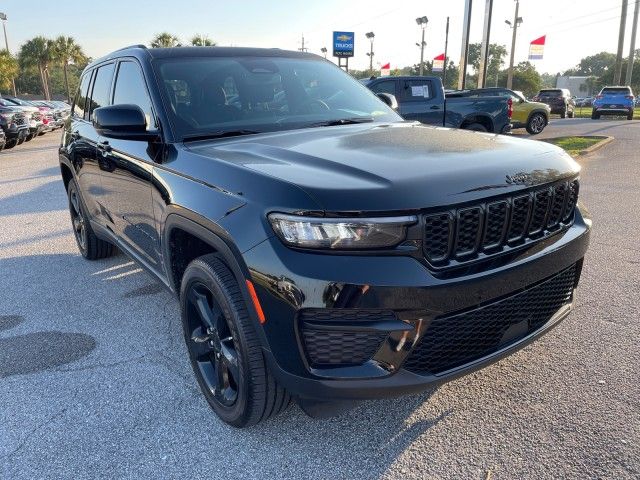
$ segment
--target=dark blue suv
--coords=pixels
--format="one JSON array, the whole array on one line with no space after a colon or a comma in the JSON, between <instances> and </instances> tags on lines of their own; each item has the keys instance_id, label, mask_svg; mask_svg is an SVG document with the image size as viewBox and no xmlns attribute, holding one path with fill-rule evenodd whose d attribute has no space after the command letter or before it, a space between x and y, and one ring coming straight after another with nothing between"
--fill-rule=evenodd
<instances>
[{"instance_id":1,"label":"dark blue suv","mask_svg":"<svg viewBox=\"0 0 640 480\"><path fill-rule=\"evenodd\" d=\"M634 96L631 87L627 86L614 86L612 87L604 87L596 97L593 103L592 119L599 119L601 115L609 115L626 116L628 120L632 120L634 115Z\"/></svg>"}]
</instances>

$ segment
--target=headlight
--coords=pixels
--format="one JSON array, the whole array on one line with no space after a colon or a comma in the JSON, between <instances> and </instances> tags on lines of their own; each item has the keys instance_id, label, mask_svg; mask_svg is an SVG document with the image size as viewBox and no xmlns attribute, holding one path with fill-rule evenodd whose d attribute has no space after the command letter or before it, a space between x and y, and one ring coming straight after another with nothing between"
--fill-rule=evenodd
<instances>
[{"instance_id":1,"label":"headlight","mask_svg":"<svg viewBox=\"0 0 640 480\"><path fill-rule=\"evenodd\" d=\"M268 216L270 222L279 238L287 245L304 248L327 249L352 249L372 249L396 246L406 238L406 226L417 222L417 218L413 216L368 218L339 218L305 217L275 213Z\"/></svg>"}]
</instances>

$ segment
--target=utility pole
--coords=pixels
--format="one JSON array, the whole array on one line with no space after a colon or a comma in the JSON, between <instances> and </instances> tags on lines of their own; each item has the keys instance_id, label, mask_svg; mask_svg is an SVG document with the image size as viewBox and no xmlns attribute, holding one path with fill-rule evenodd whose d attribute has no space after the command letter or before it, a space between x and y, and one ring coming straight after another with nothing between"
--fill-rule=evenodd
<instances>
[{"instance_id":1,"label":"utility pole","mask_svg":"<svg viewBox=\"0 0 640 480\"><path fill-rule=\"evenodd\" d=\"M485 7L485 12L483 32L483 37L481 47L480 61L478 75L478 88L484 88L486 84L488 63L489 63L490 33L492 14L493 0L486 0Z\"/></svg>"},{"instance_id":2,"label":"utility pole","mask_svg":"<svg viewBox=\"0 0 640 480\"><path fill-rule=\"evenodd\" d=\"M633 21L632 26L631 43L630 45L629 56L626 74L626 80L625 85L631 85L635 52L636 37L638 24L638 20L640 7L640 0L636 0L635 4Z\"/></svg>"},{"instance_id":3,"label":"utility pole","mask_svg":"<svg viewBox=\"0 0 640 480\"><path fill-rule=\"evenodd\" d=\"M458 88L459 90L463 90L466 85L466 81L467 63L469 47L469 36L471 19L472 5L472 0L465 0L465 7L463 23L462 42L461 53L459 65Z\"/></svg>"},{"instance_id":4,"label":"utility pole","mask_svg":"<svg viewBox=\"0 0 640 480\"><path fill-rule=\"evenodd\" d=\"M6 14L2 13L0 13L0 20L2 20L3 29L4 33L5 45L7 52L10 56L10 50L9 50L7 33L6 28L6 22L7 18ZM13 97L17 96L17 93L15 84L15 80L16 79L12 78L12 83Z\"/></svg>"},{"instance_id":5,"label":"utility pole","mask_svg":"<svg viewBox=\"0 0 640 480\"><path fill-rule=\"evenodd\" d=\"M442 82L446 89L446 83L447 61L448 40L449 32L449 17L447 17L446 26L445 41L444 60L443 71Z\"/></svg>"},{"instance_id":6,"label":"utility pole","mask_svg":"<svg viewBox=\"0 0 640 480\"><path fill-rule=\"evenodd\" d=\"M302 52L305 52L309 49L305 48L305 41L304 34L302 34L301 43L301 48L297 49Z\"/></svg>"},{"instance_id":7,"label":"utility pole","mask_svg":"<svg viewBox=\"0 0 640 480\"><path fill-rule=\"evenodd\" d=\"M425 16L416 18L416 23L422 28L421 43L416 45L420 46L421 51L420 56L419 75L422 76L424 72L424 48L426 44L425 39L425 32L428 22L428 18Z\"/></svg>"},{"instance_id":8,"label":"utility pole","mask_svg":"<svg viewBox=\"0 0 640 480\"><path fill-rule=\"evenodd\" d=\"M370 59L370 65L369 69L370 75L373 75L373 60L374 54L373 47L373 43L375 35L373 32L369 32L364 35L370 40L370 52L367 53L367 57L368 55Z\"/></svg>"},{"instance_id":9,"label":"utility pole","mask_svg":"<svg viewBox=\"0 0 640 480\"><path fill-rule=\"evenodd\" d=\"M628 0L622 0L622 5L621 18L619 30L619 35L617 53L615 65L614 75L614 79L613 81L614 85L620 85L621 80L622 66L622 61L624 42L627 8L628 10Z\"/></svg>"},{"instance_id":10,"label":"utility pole","mask_svg":"<svg viewBox=\"0 0 640 480\"><path fill-rule=\"evenodd\" d=\"M518 26L522 23L522 18L518 17L519 7L519 0L516 0L515 10L513 24L507 20L505 21L512 29L512 41L511 46L510 59L508 71L507 84L507 88L511 90L513 83L513 71L517 30Z\"/></svg>"}]
</instances>

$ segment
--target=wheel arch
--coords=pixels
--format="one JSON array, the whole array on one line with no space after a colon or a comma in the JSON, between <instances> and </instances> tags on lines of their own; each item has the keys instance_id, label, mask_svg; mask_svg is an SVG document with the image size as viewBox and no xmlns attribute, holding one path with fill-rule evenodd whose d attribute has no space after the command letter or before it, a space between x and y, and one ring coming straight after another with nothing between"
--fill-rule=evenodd
<instances>
[{"instance_id":1,"label":"wheel arch","mask_svg":"<svg viewBox=\"0 0 640 480\"><path fill-rule=\"evenodd\" d=\"M494 129L495 131L493 120L489 117L485 115L472 114L465 117L461 123L459 128L464 129L474 123L478 123L484 126L488 130L486 132L495 133Z\"/></svg>"},{"instance_id":2,"label":"wheel arch","mask_svg":"<svg viewBox=\"0 0 640 480\"><path fill-rule=\"evenodd\" d=\"M181 209L179 212L175 211L168 214L165 220L162 238L165 274L171 290L179 296L181 275L189 262L195 258L208 253L216 253L231 271L235 278L255 327L255 330L262 342L263 348L268 345L262 329L258 327L261 322L254 304L254 300L247 285L247 281L252 279L250 273L242 257L241 253L235 245L230 234L218 225L189 210ZM180 260L176 255L176 235L183 235L186 233L191 238L203 243ZM207 246L204 250L201 245Z\"/></svg>"}]
</instances>

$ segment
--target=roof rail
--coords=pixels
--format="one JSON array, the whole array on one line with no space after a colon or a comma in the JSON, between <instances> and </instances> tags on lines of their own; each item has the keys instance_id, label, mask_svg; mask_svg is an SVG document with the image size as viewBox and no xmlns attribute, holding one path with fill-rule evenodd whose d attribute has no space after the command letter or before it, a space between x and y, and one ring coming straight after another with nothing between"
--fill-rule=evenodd
<instances>
[{"instance_id":1,"label":"roof rail","mask_svg":"<svg viewBox=\"0 0 640 480\"><path fill-rule=\"evenodd\" d=\"M120 48L114 51L115 52L124 50L132 48L138 48L147 49L146 45L142 44L133 44L135 45L131 45Z\"/></svg>"}]
</instances>

